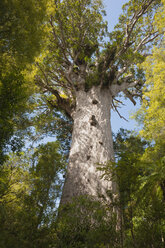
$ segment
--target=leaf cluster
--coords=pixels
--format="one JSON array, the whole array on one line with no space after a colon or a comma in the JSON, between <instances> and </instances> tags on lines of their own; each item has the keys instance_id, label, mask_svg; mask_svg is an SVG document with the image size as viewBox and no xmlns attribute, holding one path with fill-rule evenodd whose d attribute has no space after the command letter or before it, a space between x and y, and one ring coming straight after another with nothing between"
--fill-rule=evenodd
<instances>
[{"instance_id":1,"label":"leaf cluster","mask_svg":"<svg viewBox=\"0 0 165 248\"><path fill-rule=\"evenodd\" d=\"M32 248L49 246L53 240L50 226L56 217L56 210L61 192L61 188L63 181L61 177L61 173L65 173L65 163L59 151L59 144L54 142L41 145L34 151L30 151L26 154L23 153L19 155L12 154L7 162L6 161L0 169L1 174L0 179L0 230L1 234L0 239L0 247L30 247Z\"/></svg>"}]
</instances>

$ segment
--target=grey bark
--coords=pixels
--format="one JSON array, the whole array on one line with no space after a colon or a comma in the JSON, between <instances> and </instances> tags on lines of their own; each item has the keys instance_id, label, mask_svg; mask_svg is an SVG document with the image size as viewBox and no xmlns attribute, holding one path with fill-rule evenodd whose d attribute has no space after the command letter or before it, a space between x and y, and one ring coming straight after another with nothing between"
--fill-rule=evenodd
<instances>
[{"instance_id":1,"label":"grey bark","mask_svg":"<svg viewBox=\"0 0 165 248\"><path fill-rule=\"evenodd\" d=\"M110 90L97 87L93 87L87 92L81 90L77 91L76 102L76 108L75 112L73 116L74 121L72 137L72 141L67 172L61 200L61 204L64 204L70 201L73 197L77 197L83 195L89 195L94 196L97 200L99 196L104 196L104 198L107 198L107 190L111 190L116 193L116 188L115 183L106 180L101 178L102 172L97 169L98 166L102 166L106 165L109 161L114 159L113 148L112 134L111 130L110 115L110 110L112 102L112 94Z\"/></svg>"}]
</instances>

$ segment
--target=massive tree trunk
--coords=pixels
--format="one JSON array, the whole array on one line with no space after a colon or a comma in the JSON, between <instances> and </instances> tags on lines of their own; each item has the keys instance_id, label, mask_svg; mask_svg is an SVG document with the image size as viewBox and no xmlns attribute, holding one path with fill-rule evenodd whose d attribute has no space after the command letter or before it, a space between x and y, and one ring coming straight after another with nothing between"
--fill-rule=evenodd
<instances>
[{"instance_id":1,"label":"massive tree trunk","mask_svg":"<svg viewBox=\"0 0 165 248\"><path fill-rule=\"evenodd\" d=\"M110 110L112 102L112 96L109 90L106 88L97 87L93 86L90 90L86 92L82 90L77 91L76 102L76 110L73 117L74 121L73 131L72 136L72 142L69 159L69 163L67 171L66 178L64 186L61 200L61 204L67 203L74 197L85 195L93 196L97 199L101 196L107 197L107 190L115 191L115 183L104 180L106 179L101 178L102 172L97 170L97 167L100 166L106 165L109 161L114 159L113 148L112 134L111 130L110 117Z\"/></svg>"}]
</instances>

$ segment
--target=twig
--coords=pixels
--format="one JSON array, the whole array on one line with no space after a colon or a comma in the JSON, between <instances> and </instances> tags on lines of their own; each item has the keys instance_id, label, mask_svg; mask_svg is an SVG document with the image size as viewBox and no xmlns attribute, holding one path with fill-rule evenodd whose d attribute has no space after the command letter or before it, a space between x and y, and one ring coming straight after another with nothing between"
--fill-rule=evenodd
<instances>
[{"instance_id":1,"label":"twig","mask_svg":"<svg viewBox=\"0 0 165 248\"><path fill-rule=\"evenodd\" d=\"M114 108L114 109L117 113L121 119L123 119L128 122L129 121L118 112L120 111L118 111L116 106L115 105L113 100L112 103L112 108Z\"/></svg>"}]
</instances>

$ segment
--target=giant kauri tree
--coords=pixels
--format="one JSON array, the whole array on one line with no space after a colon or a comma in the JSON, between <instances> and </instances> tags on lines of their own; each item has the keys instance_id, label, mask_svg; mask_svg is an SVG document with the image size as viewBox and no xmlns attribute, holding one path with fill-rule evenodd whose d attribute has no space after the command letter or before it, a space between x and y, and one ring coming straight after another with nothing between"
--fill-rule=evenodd
<instances>
[{"instance_id":1,"label":"giant kauri tree","mask_svg":"<svg viewBox=\"0 0 165 248\"><path fill-rule=\"evenodd\" d=\"M141 90L144 80L144 76L143 72L138 65L143 62L146 57L150 52L151 46L158 40L159 32L153 24L155 14L161 3L157 0L132 0L123 6L123 14L119 17L119 22L110 34L107 33L107 25L103 18L104 12L101 0L58 0L50 2L49 14L50 16L47 26L48 36L44 54L38 58L36 63L38 70L36 74L35 81L41 90L48 105L62 114L67 115L73 122L72 140L66 177L61 202L63 204L69 201L74 197L82 195L90 195L95 197L102 196L106 199L108 190L116 191L114 182L104 180L101 176L101 171L97 171L97 167L105 166L108 162L114 159L111 125L110 122L110 111L112 107L116 109L119 102L116 98L120 92L121 92L135 104L137 97L141 95Z\"/></svg>"}]
</instances>

